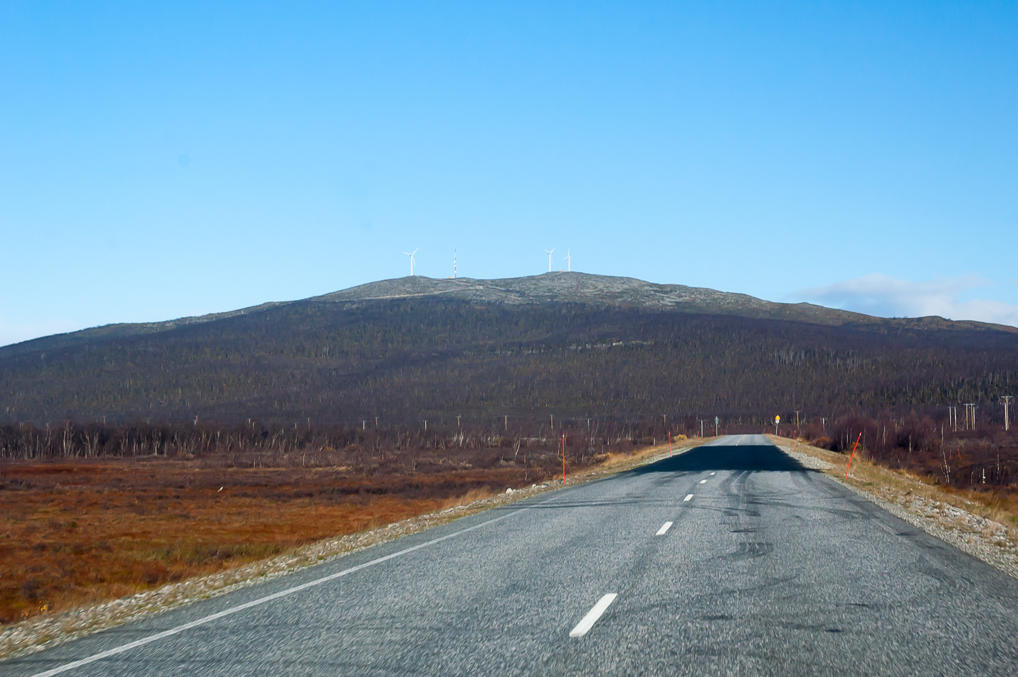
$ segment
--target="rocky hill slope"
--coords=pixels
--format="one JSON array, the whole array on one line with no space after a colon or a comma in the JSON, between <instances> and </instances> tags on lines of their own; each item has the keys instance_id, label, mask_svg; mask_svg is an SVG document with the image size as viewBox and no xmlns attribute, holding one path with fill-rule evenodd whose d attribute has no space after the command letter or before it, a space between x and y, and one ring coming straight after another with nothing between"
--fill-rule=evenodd
<instances>
[{"instance_id":1,"label":"rocky hill slope","mask_svg":"<svg viewBox=\"0 0 1018 677\"><path fill-rule=\"evenodd\" d=\"M552 274L499 280L405 278L376 282L318 297L160 323L111 325L0 348L0 421L121 420L248 420L350 422L381 415L391 422L447 418L468 414L476 418L569 416L714 415L761 417L789 407L808 407L819 415L859 407L922 407L994 398L1018 379L1018 329L938 318L883 319L806 304L781 304L712 290L577 273Z\"/></svg>"}]
</instances>

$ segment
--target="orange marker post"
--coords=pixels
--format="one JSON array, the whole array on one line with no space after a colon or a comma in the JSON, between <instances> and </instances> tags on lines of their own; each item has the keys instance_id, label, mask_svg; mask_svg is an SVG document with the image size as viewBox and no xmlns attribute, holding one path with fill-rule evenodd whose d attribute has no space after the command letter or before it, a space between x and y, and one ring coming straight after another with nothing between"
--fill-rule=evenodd
<instances>
[{"instance_id":1,"label":"orange marker post","mask_svg":"<svg viewBox=\"0 0 1018 677\"><path fill-rule=\"evenodd\" d=\"M855 452L861 439L862 432L860 432L856 442L853 447L853 448L847 468L846 467L845 479L847 479Z\"/></svg>"},{"instance_id":2,"label":"orange marker post","mask_svg":"<svg viewBox=\"0 0 1018 677\"><path fill-rule=\"evenodd\" d=\"M566 437L564 433L562 436L562 462L563 484L566 480L565 459L565 445Z\"/></svg>"}]
</instances>

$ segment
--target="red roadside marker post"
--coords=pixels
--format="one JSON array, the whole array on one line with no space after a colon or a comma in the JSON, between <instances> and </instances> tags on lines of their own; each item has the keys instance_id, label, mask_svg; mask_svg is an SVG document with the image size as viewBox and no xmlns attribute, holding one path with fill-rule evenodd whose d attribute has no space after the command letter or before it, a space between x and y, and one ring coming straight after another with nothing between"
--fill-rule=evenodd
<instances>
[{"instance_id":1,"label":"red roadside marker post","mask_svg":"<svg viewBox=\"0 0 1018 677\"><path fill-rule=\"evenodd\" d=\"M847 479L855 452L858 445L861 439L862 432L860 432L855 444L854 443L853 449L851 453L849 462L847 468L846 467L845 479Z\"/></svg>"},{"instance_id":2,"label":"red roadside marker post","mask_svg":"<svg viewBox=\"0 0 1018 677\"><path fill-rule=\"evenodd\" d=\"M562 439L562 462L563 484L566 480L565 459L565 445L566 437L563 432Z\"/></svg>"}]
</instances>

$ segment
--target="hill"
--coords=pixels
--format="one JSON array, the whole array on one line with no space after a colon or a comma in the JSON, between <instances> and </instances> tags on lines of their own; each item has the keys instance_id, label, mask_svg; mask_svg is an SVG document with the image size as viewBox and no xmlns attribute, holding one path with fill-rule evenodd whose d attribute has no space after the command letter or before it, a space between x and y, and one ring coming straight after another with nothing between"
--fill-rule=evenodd
<instances>
[{"instance_id":1,"label":"hill","mask_svg":"<svg viewBox=\"0 0 1018 677\"><path fill-rule=\"evenodd\" d=\"M798 407L821 416L862 408L873 410L992 400L1018 383L1018 329L938 318L884 319L807 304L781 304L712 290L577 273L555 273L500 280L405 278L382 281L308 299L160 323L100 327L0 348L0 422L176 420L273 421L353 422L378 416L389 423L450 420L459 415L488 422L506 415L532 417L640 417L649 415L766 417Z\"/></svg>"}]
</instances>

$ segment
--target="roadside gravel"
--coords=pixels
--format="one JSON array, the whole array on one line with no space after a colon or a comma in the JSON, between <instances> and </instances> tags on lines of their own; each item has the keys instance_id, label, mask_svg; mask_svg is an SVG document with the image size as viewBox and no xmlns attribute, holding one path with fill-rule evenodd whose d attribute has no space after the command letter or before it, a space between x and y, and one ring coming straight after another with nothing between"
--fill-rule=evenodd
<instances>
[{"instance_id":1,"label":"roadside gravel","mask_svg":"<svg viewBox=\"0 0 1018 677\"><path fill-rule=\"evenodd\" d=\"M823 471L835 481L912 525L1003 571L1014 578L1018 578L1018 529L1010 528L998 522L962 509L946 501L922 495L931 491L929 485L895 473L895 484L901 484L904 488L876 482L861 485L840 478L843 469L817 456L829 453L797 445L779 444L780 448L808 468Z\"/></svg>"}]
</instances>

